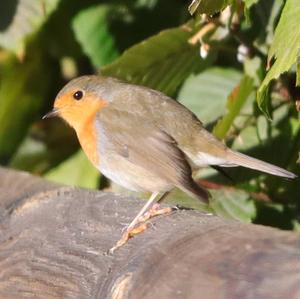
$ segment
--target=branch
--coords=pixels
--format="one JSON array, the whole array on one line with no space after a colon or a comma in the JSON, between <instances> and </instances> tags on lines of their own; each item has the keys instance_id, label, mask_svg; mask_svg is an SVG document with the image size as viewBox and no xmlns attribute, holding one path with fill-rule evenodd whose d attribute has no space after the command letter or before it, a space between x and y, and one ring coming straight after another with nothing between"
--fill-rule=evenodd
<instances>
[{"instance_id":1,"label":"branch","mask_svg":"<svg viewBox=\"0 0 300 299\"><path fill-rule=\"evenodd\" d=\"M231 221L190 210L180 210L169 216L156 218L146 232L134 238L111 257L104 254L118 239L125 224L129 222L144 203L139 200L106 193L56 185L26 174L0 168L0 298L159 298L163 299L174 298L296 298L300 291L298 276L300 269L299 250L300 238L297 234L260 226Z\"/></svg>"}]
</instances>

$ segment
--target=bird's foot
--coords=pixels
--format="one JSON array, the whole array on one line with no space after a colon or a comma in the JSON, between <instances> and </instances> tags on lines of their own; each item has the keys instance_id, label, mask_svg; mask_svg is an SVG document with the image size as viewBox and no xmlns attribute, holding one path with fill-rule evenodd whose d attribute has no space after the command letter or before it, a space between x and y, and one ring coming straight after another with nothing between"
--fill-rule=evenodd
<instances>
[{"instance_id":1,"label":"bird's foot","mask_svg":"<svg viewBox=\"0 0 300 299\"><path fill-rule=\"evenodd\" d=\"M109 251L110 254L113 254L115 250L121 247L127 243L129 239L138 234L146 230L147 228L147 224L145 223L140 223L139 225L130 229L127 229L122 235L121 239L117 242L115 246L112 247Z\"/></svg>"},{"instance_id":2,"label":"bird's foot","mask_svg":"<svg viewBox=\"0 0 300 299\"><path fill-rule=\"evenodd\" d=\"M123 234L121 238L109 251L110 254L113 254L115 250L121 247L127 243L129 239L135 236L136 235L141 233L147 229L147 225L146 222L152 218L161 215L165 215L170 214L173 210L172 208L168 207L164 208L160 208L160 204L156 203L145 213L139 218L137 224L132 228L128 227L124 233Z\"/></svg>"},{"instance_id":3,"label":"bird's foot","mask_svg":"<svg viewBox=\"0 0 300 299\"><path fill-rule=\"evenodd\" d=\"M162 215L167 215L171 213L172 213L173 209L171 207L161 208L160 209L160 204L156 203L144 214L139 218L138 223L143 223L157 216Z\"/></svg>"}]
</instances>

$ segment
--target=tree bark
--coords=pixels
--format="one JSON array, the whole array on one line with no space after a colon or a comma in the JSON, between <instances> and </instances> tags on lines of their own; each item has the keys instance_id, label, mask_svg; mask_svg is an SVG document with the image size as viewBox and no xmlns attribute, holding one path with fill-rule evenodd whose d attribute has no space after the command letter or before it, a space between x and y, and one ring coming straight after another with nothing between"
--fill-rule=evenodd
<instances>
[{"instance_id":1,"label":"tree bark","mask_svg":"<svg viewBox=\"0 0 300 299\"><path fill-rule=\"evenodd\" d=\"M131 298L135 299L148 298L166 299L177 298L248 298L300 298L300 238L298 234L260 226L232 221L190 210L179 210L168 216L158 217L153 220L147 231L135 237L111 256L105 253L120 237L125 224L129 222L143 205L143 201L114 194L62 186L22 173L0 168L0 298L107 298L120 299Z\"/></svg>"}]
</instances>

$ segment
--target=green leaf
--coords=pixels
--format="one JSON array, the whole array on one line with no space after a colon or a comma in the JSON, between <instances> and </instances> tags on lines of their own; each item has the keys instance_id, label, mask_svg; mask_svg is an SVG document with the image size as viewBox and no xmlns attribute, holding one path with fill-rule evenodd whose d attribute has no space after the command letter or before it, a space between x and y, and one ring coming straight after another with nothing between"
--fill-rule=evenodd
<instances>
[{"instance_id":1,"label":"green leaf","mask_svg":"<svg viewBox=\"0 0 300 299\"><path fill-rule=\"evenodd\" d=\"M239 84L233 90L229 96L227 102L227 112L222 119L218 122L213 131L214 135L220 139L224 139L225 138L235 119L239 114L242 108L247 101L250 95L253 94L253 79L247 76L244 76Z\"/></svg>"},{"instance_id":2,"label":"green leaf","mask_svg":"<svg viewBox=\"0 0 300 299\"><path fill-rule=\"evenodd\" d=\"M1 105L0 114L0 163L7 163L16 150L25 135L30 125L35 119L39 113L43 104L49 93L53 78L53 72L55 68L51 61L37 50L32 50L30 56L26 57L24 64L17 61L13 56L0 66L2 70L0 89L0 101Z\"/></svg>"},{"instance_id":3,"label":"green leaf","mask_svg":"<svg viewBox=\"0 0 300 299\"><path fill-rule=\"evenodd\" d=\"M297 57L296 68L297 66L296 75L296 85L299 86L300 86L300 49L298 49Z\"/></svg>"},{"instance_id":4,"label":"green leaf","mask_svg":"<svg viewBox=\"0 0 300 299\"><path fill-rule=\"evenodd\" d=\"M233 2L232 0L193 0L191 4L189 5L188 9L191 15L195 14L196 11L201 14L206 14L211 15L219 11L220 11Z\"/></svg>"},{"instance_id":5,"label":"green leaf","mask_svg":"<svg viewBox=\"0 0 300 299\"><path fill-rule=\"evenodd\" d=\"M206 205L190 197L181 191L177 189L173 190L171 194L166 198L166 202L170 204L177 205L187 208L196 209L205 212L211 212L220 216L231 219L236 219L248 223L256 217L256 209L255 204L248 192L232 188L226 188L226 187L219 190L208 190L211 195L209 206Z\"/></svg>"},{"instance_id":6,"label":"green leaf","mask_svg":"<svg viewBox=\"0 0 300 299\"><path fill-rule=\"evenodd\" d=\"M268 61L270 62L272 58L276 59L274 63L271 67L261 85L258 91L258 104L261 110L266 113L265 107L267 106L265 102L267 98L264 96L266 89L271 81L278 78L281 74L289 70L293 64L297 63L296 62L300 44L300 29L299 22L300 8L300 4L299 0L287 0L284 7L278 24L275 31L274 39L268 54Z\"/></svg>"},{"instance_id":7,"label":"green leaf","mask_svg":"<svg viewBox=\"0 0 300 299\"><path fill-rule=\"evenodd\" d=\"M266 118L270 121L272 120L271 109L271 100L269 86L267 85L263 90L259 91L258 92L258 96L257 100L258 102L258 106L260 109L264 114Z\"/></svg>"},{"instance_id":8,"label":"green leaf","mask_svg":"<svg viewBox=\"0 0 300 299\"><path fill-rule=\"evenodd\" d=\"M118 53L113 35L110 32L108 27L109 25L109 17L113 10L115 6L105 5L97 5L81 10L74 18L72 24L73 29L76 38L82 48L84 53L89 57L93 65L98 68L104 65L113 61L118 55Z\"/></svg>"},{"instance_id":9,"label":"green leaf","mask_svg":"<svg viewBox=\"0 0 300 299\"><path fill-rule=\"evenodd\" d=\"M10 167L37 174L39 175L46 172L66 159L76 151L78 150L78 142L73 129L69 127L62 121L58 118L45 120L40 120L37 124L33 124L28 131L28 133L18 148L15 154L10 161L9 166Z\"/></svg>"},{"instance_id":10,"label":"green leaf","mask_svg":"<svg viewBox=\"0 0 300 299\"><path fill-rule=\"evenodd\" d=\"M244 4L245 2L245 7L248 9L250 9L250 7L258 2L260 0L243 0Z\"/></svg>"},{"instance_id":11,"label":"green leaf","mask_svg":"<svg viewBox=\"0 0 300 299\"><path fill-rule=\"evenodd\" d=\"M300 223L298 219L297 220L293 220L292 222L293 226L293 231L297 232L298 234L300 231Z\"/></svg>"},{"instance_id":12,"label":"green leaf","mask_svg":"<svg viewBox=\"0 0 300 299\"><path fill-rule=\"evenodd\" d=\"M257 118L253 118L251 122L247 121L247 126L243 129L235 139L231 147L235 150L240 151L248 155L287 169L299 175L299 169L295 164L300 144L300 130L299 120L290 115L290 110L294 108L287 105L283 105L273 111L273 121L269 122L262 114ZM229 171L236 183L243 182L244 187L255 182L264 182L257 185L255 191L259 192L262 191L270 195L271 198L286 200L298 199L298 195L300 191L300 187L297 180L289 181L274 176L252 171L248 169L239 167Z\"/></svg>"},{"instance_id":13,"label":"green leaf","mask_svg":"<svg viewBox=\"0 0 300 299\"><path fill-rule=\"evenodd\" d=\"M179 101L191 110L205 123L212 122L225 113L225 105L228 95L240 80L242 74L237 70L228 68L212 67L196 75L193 74L189 76L182 86L179 92L178 99Z\"/></svg>"},{"instance_id":14,"label":"green leaf","mask_svg":"<svg viewBox=\"0 0 300 299\"><path fill-rule=\"evenodd\" d=\"M205 212L210 212L210 210L208 206L202 202L191 197L179 189L175 188L174 188L164 201L165 202L172 205L177 205L186 208L199 210Z\"/></svg>"},{"instance_id":15,"label":"green leaf","mask_svg":"<svg viewBox=\"0 0 300 299\"><path fill-rule=\"evenodd\" d=\"M0 46L13 51L22 57L25 49L25 42L27 37L40 29L41 25L46 21L48 17L57 6L60 0L45 0L41 1L23 0L16 1L8 0L2 0L1 2L2 8L0 14Z\"/></svg>"},{"instance_id":16,"label":"green leaf","mask_svg":"<svg viewBox=\"0 0 300 299\"><path fill-rule=\"evenodd\" d=\"M255 56L252 58L246 58L244 61L244 74L248 76L253 79L253 84L256 88L257 87L261 84L261 82L264 76L264 69L261 57Z\"/></svg>"},{"instance_id":17,"label":"green leaf","mask_svg":"<svg viewBox=\"0 0 300 299\"><path fill-rule=\"evenodd\" d=\"M219 190L209 190L212 195L212 199L210 203L210 208L218 215L227 218L233 219L237 219L244 222L250 222L256 215L256 210L254 202L250 196L247 192L241 190L229 189L223 189Z\"/></svg>"},{"instance_id":18,"label":"green leaf","mask_svg":"<svg viewBox=\"0 0 300 299\"><path fill-rule=\"evenodd\" d=\"M160 90L169 95L174 95L179 86L187 76L196 71L204 70L212 62L215 56L212 52L204 61L199 54L199 48L189 44L188 39L193 35L182 27L178 28L165 30L130 48L124 52L122 56L109 65L101 69L101 74L113 76L130 82L143 85Z\"/></svg>"},{"instance_id":19,"label":"green leaf","mask_svg":"<svg viewBox=\"0 0 300 299\"><path fill-rule=\"evenodd\" d=\"M46 173L45 178L52 181L64 184L73 186L77 186L87 188L97 188L99 181L99 172L88 160L85 154L80 150L62 163L53 169Z\"/></svg>"},{"instance_id":20,"label":"green leaf","mask_svg":"<svg viewBox=\"0 0 300 299\"><path fill-rule=\"evenodd\" d=\"M47 149L46 144L39 140L32 138L26 137L19 147L17 151L11 160L9 166L13 168L20 169L34 173L41 173L45 164L45 160L47 159ZM41 160L42 167L38 164Z\"/></svg>"}]
</instances>

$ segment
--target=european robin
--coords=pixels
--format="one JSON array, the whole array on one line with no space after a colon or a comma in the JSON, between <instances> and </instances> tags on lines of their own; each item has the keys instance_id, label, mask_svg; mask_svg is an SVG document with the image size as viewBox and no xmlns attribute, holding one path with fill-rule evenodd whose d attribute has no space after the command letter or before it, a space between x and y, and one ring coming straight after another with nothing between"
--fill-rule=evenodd
<instances>
[{"instance_id":1,"label":"european robin","mask_svg":"<svg viewBox=\"0 0 300 299\"><path fill-rule=\"evenodd\" d=\"M152 192L151 197L143 208L129 225L121 239L113 249L122 245L129 239L140 220L155 214L151 206L162 196L175 187L204 202L208 202L209 194L192 179L192 171L205 166L243 166L285 178L295 178L296 175L284 169L234 151L230 149L206 130L200 120L183 105L160 92L146 87L125 83L113 78L93 75L80 77L72 80L61 89L54 102L54 109L44 117L60 116L76 131L80 144L93 165L107 177L116 183L130 190Z\"/></svg>"}]
</instances>

